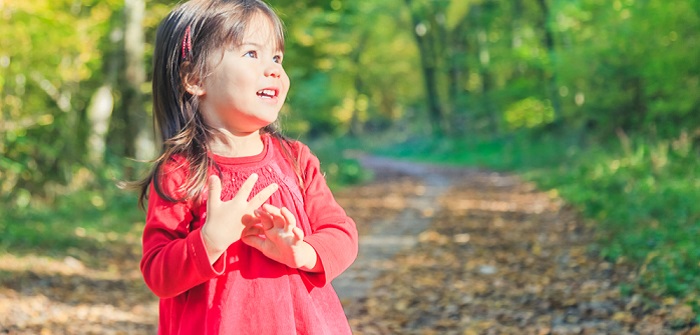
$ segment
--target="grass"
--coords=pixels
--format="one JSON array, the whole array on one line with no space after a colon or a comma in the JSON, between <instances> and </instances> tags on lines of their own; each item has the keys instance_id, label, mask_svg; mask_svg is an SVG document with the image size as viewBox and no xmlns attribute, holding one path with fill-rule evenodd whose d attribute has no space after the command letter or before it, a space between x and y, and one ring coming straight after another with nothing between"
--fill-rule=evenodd
<instances>
[{"instance_id":1,"label":"grass","mask_svg":"<svg viewBox=\"0 0 700 335\"><path fill-rule=\"evenodd\" d=\"M61 258L67 256L75 257L87 264L94 265L99 261L98 256L108 254L112 250L138 244L143 225L144 215L136 206L136 194L118 189L114 181L95 177L87 186L73 191L58 193L52 201L37 199L26 193L24 200L4 201L1 209L5 215L0 216L0 253L25 254L38 254L50 257Z\"/></svg>"}]
</instances>

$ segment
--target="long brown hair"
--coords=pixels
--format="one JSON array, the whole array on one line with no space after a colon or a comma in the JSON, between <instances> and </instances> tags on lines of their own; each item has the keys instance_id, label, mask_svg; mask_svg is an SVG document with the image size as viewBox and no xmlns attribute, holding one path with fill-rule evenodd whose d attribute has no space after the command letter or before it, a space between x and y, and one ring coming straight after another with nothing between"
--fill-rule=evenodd
<instances>
[{"instance_id":1,"label":"long brown hair","mask_svg":"<svg viewBox=\"0 0 700 335\"><path fill-rule=\"evenodd\" d=\"M280 51L284 51L284 30L282 22L274 11L261 0L191 0L174 9L161 23L157 31L155 46L153 70L153 114L162 144L160 156L155 160L151 171L146 178L135 184L140 190L139 207L144 209L144 203L148 196L149 185L152 181L159 196L170 201L178 201L195 197L201 193L206 183L208 168L214 164L208 154L210 141L215 131L205 123L199 110L199 99L185 90L184 83L204 79L211 70L212 65L209 60L218 53L223 54L225 48L241 44L246 28L256 15L262 15L269 19L274 30L274 37ZM165 193L159 182L162 167L174 155L181 155L187 160L189 167L187 182L177 192L180 196ZM288 143L288 140L278 131L276 125L272 124L260 130ZM281 145L299 175L297 159L292 157L287 149L288 145Z\"/></svg>"}]
</instances>

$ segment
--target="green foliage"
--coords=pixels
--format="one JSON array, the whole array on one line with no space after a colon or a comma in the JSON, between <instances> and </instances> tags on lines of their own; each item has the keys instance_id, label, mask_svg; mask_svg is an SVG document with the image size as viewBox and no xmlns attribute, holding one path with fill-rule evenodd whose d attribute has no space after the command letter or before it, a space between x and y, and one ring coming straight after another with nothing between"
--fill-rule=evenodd
<instances>
[{"instance_id":1,"label":"green foliage","mask_svg":"<svg viewBox=\"0 0 700 335\"><path fill-rule=\"evenodd\" d=\"M81 160L85 149L86 128L84 124L84 111L94 88L104 79L101 75L102 63L102 49L96 48L108 34L112 13L120 7L119 1L90 1L79 3L68 1L13 1L0 6L2 13L0 23L3 37L0 41L0 153L3 158L0 164L0 189L4 198L15 194L40 193L45 183L68 184L76 167Z\"/></svg>"},{"instance_id":2,"label":"green foliage","mask_svg":"<svg viewBox=\"0 0 700 335\"><path fill-rule=\"evenodd\" d=\"M700 78L700 42L695 33L700 26L697 1L615 1L585 0L572 2L523 0L514 2L397 0L365 2L339 0L296 2L270 0L287 25L286 68L293 83L282 124L293 136L360 135L393 127L425 133L432 99L441 111L439 124L451 135L469 132L487 136L507 133L522 126L544 132L550 122L569 132L593 131L603 138L613 136L616 128L670 137L679 134L678 124L692 130L700 126ZM114 67L123 78L123 3L119 1L58 2L10 2L2 5L2 29L6 37L0 41L0 116L1 192L40 192L45 183L70 184L75 170L86 165L86 138L91 129L85 113L93 93L110 79ZM161 18L176 4L171 1L150 0L146 2L144 65L150 68L155 29ZM129 128L131 115L115 111L110 123L108 151L121 155L130 155L122 138L132 138ZM117 111L125 97L118 88L113 91ZM426 74L434 73L433 93L427 93ZM148 95L150 85L144 84L143 93Z\"/></svg>"},{"instance_id":3,"label":"green foliage","mask_svg":"<svg viewBox=\"0 0 700 335\"><path fill-rule=\"evenodd\" d=\"M529 97L513 104L504 112L504 119L507 128L511 129L528 128L532 128L545 125L554 121L554 111L549 101L541 101L533 97Z\"/></svg>"},{"instance_id":4,"label":"green foliage","mask_svg":"<svg viewBox=\"0 0 700 335\"><path fill-rule=\"evenodd\" d=\"M358 152L360 148L367 148L367 144L360 140L348 138L322 137L307 142L313 153L318 157L321 164L321 169L329 185L333 189L337 189L351 185L361 183L370 180L372 176L365 170L361 166L356 158L351 153Z\"/></svg>"},{"instance_id":5,"label":"green foliage","mask_svg":"<svg viewBox=\"0 0 700 335\"><path fill-rule=\"evenodd\" d=\"M285 59L285 68L291 78L291 88L288 100L288 128L297 134L315 136L344 134L350 131L353 123L362 129L365 124L384 119L395 120L402 116L405 106L415 101L415 97L420 97L422 91L414 84L419 78L409 59L415 58L415 48L406 29L402 26L401 15L387 15L387 13L402 13L401 2L395 0L378 2L333 1L328 7L271 2L287 24L287 47ZM375 30L375 25L385 27Z\"/></svg>"},{"instance_id":6,"label":"green foliage","mask_svg":"<svg viewBox=\"0 0 700 335\"><path fill-rule=\"evenodd\" d=\"M695 33L700 26L700 18L687 1L670 3L658 0L644 1L624 1L604 2L590 0L573 3L561 4L558 28L562 37L567 41L559 53L560 61L556 69L560 75L561 91L567 103L567 119L572 123L593 125L602 133L609 135L617 128L644 130L648 132L655 131L666 136L673 136L678 133L677 123L694 130L700 124L697 116L700 82L698 76L700 68L696 60L700 55L700 42Z\"/></svg>"}]
</instances>

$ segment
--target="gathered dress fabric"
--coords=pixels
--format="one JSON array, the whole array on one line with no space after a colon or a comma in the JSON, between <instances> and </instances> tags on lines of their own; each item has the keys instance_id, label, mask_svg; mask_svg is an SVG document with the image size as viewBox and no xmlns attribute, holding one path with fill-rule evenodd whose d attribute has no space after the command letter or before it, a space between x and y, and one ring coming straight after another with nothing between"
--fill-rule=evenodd
<instances>
[{"instance_id":1,"label":"gathered dress fabric","mask_svg":"<svg viewBox=\"0 0 700 335\"><path fill-rule=\"evenodd\" d=\"M222 183L222 201L228 201L236 194L244 181L254 172L260 176L250 196L256 194L271 183L276 183L280 186L267 202L275 206L288 208L297 219L297 224L304 232L306 241L316 250L323 268L322 272L312 273L290 267L264 256L261 252L239 240L231 245L214 264L210 264L200 230L206 219L207 188L195 199L173 202L160 197L151 183L143 239L142 273L147 286L160 298L158 335L197 335L230 334L283 335L287 334L330 335L352 334L347 319L331 281L348 268L357 256L358 238L355 223L335 200L320 170L319 162L306 145L296 141L286 142L266 134L263 137L264 150L257 156L232 158L209 154L214 162L208 173L220 175ZM183 156L175 156L165 163L157 179L166 195L181 196L181 187L188 177L189 167ZM296 157L298 168L288 159L290 155Z\"/></svg>"}]
</instances>

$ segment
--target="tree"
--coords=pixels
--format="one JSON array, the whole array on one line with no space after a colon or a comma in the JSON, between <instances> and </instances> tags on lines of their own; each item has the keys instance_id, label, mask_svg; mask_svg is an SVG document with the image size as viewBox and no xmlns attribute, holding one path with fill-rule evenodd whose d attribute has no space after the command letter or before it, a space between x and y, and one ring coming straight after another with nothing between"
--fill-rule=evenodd
<instances>
[{"instance_id":1,"label":"tree","mask_svg":"<svg viewBox=\"0 0 700 335\"><path fill-rule=\"evenodd\" d=\"M420 55L420 61L427 101L429 118L431 122L433 133L437 135L442 134L444 130L443 124L444 120L444 113L442 108L438 91L439 87L439 62L442 51L442 47L440 37L444 35L444 28L445 8L444 2L425 2L418 0L404 0L409 10L414 29L414 37L416 41Z\"/></svg>"},{"instance_id":2,"label":"tree","mask_svg":"<svg viewBox=\"0 0 700 335\"><path fill-rule=\"evenodd\" d=\"M541 19L539 25L539 29L543 36L543 43L546 54L547 64L550 64L544 72L544 78L547 89L548 97L550 99L553 106L554 116L555 119L559 118L561 106L559 97L556 73L556 50L554 34L551 21L551 10L547 0L537 0L537 3L541 12Z\"/></svg>"}]
</instances>

